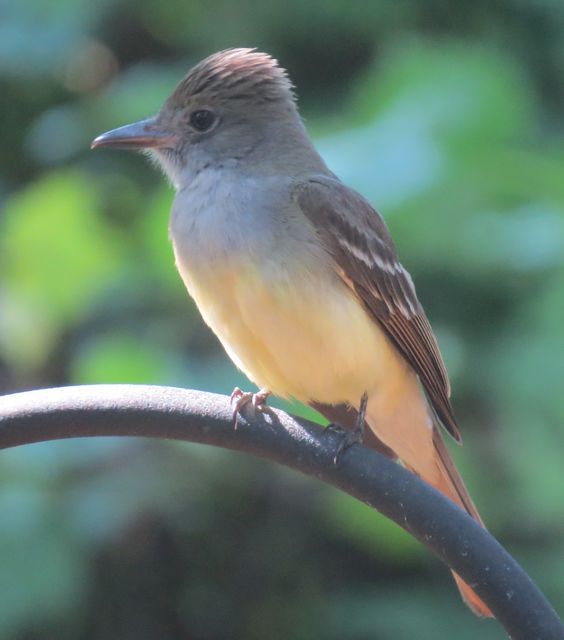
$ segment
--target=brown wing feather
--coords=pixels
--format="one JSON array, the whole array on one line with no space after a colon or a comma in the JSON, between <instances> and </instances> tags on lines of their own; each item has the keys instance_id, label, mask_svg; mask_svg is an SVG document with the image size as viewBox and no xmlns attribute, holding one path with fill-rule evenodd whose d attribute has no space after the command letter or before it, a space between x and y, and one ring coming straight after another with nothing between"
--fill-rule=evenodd
<instances>
[{"instance_id":1,"label":"brown wing feather","mask_svg":"<svg viewBox=\"0 0 564 640\"><path fill-rule=\"evenodd\" d=\"M364 198L335 179L328 176L316 176L297 186L295 193L298 204L317 230L335 261L335 269L343 279L357 294L373 317L381 326L418 375L433 408L441 422L453 437L460 442L461 438L450 401L450 386L447 373L432 329L417 296L410 276L398 261L394 245L383 219Z\"/></svg>"}]
</instances>

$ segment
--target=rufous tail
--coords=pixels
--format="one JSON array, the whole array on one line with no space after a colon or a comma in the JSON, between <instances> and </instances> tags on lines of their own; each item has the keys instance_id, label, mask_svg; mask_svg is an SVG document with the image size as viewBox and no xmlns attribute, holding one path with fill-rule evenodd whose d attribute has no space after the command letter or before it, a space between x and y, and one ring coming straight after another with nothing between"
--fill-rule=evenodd
<instances>
[{"instance_id":1,"label":"rufous tail","mask_svg":"<svg viewBox=\"0 0 564 640\"><path fill-rule=\"evenodd\" d=\"M439 471L438 479L431 483L436 489L440 491L462 508L484 528L484 524L447 449L437 428L434 428L433 441L436 454L436 461ZM491 611L464 580L453 571L454 578L464 601L476 615L484 617L494 617Z\"/></svg>"},{"instance_id":2,"label":"rufous tail","mask_svg":"<svg viewBox=\"0 0 564 640\"><path fill-rule=\"evenodd\" d=\"M482 526L484 525L442 439L441 430L430 415L430 410L417 378L412 372L401 374L392 379L386 392L369 396L366 418L367 426L396 456L408 468L445 495L464 510ZM458 575L454 574L457 585L465 602L478 616L493 617L492 612L470 587Z\"/></svg>"},{"instance_id":3,"label":"rufous tail","mask_svg":"<svg viewBox=\"0 0 564 640\"><path fill-rule=\"evenodd\" d=\"M458 471L455 466L443 441L438 426L431 425L428 405L415 376L403 376L394 393L389 393L369 398L366 420L368 428L365 433L364 443L376 449L388 457L399 458L405 466L437 489L462 508L482 526L484 525ZM331 421L353 429L358 413L353 407L324 405L312 402L311 406L324 415ZM493 617L492 612L470 587L453 571L454 577L463 599L474 613L483 617Z\"/></svg>"}]
</instances>

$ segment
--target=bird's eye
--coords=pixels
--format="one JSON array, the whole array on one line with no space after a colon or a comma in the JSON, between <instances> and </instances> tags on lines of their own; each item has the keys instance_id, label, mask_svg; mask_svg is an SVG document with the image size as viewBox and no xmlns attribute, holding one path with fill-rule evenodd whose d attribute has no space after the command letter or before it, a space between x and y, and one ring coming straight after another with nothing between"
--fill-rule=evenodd
<instances>
[{"instance_id":1,"label":"bird's eye","mask_svg":"<svg viewBox=\"0 0 564 640\"><path fill-rule=\"evenodd\" d=\"M203 132L209 130L215 121L215 117L214 113L208 110L203 109L201 110L197 110L192 113L190 117L190 124L196 131Z\"/></svg>"}]
</instances>

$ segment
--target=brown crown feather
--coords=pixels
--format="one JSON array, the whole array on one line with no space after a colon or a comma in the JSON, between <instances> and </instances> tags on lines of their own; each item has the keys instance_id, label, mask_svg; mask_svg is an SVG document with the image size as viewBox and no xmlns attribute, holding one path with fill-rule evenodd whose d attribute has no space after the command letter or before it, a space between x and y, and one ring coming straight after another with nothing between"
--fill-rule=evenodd
<instances>
[{"instance_id":1,"label":"brown crown feather","mask_svg":"<svg viewBox=\"0 0 564 640\"><path fill-rule=\"evenodd\" d=\"M274 101L286 98L295 101L292 84L285 70L279 66L277 61L269 55L249 48L224 50L209 56L194 67L179 84L170 98L169 103L173 105L183 104L189 99L203 94L227 96L231 99L237 98L246 99L253 98L259 101Z\"/></svg>"}]
</instances>

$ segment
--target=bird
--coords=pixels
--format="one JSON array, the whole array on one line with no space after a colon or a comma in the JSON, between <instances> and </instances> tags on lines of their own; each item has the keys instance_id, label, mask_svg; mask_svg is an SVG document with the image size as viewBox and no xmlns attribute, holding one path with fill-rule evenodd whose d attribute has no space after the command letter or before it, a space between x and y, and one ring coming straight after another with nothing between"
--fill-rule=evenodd
<instances>
[{"instance_id":1,"label":"bird","mask_svg":"<svg viewBox=\"0 0 564 640\"><path fill-rule=\"evenodd\" d=\"M443 431L462 441L452 406L449 379L437 342L408 272L402 265L384 219L363 196L344 184L327 166L310 139L298 110L294 87L285 69L271 56L249 47L216 52L190 69L156 115L97 136L91 146L136 149L148 153L164 171L176 192L171 211L169 229L178 271L201 314L235 364L261 390L254 394L235 389L232 398L236 414L247 401L264 411L269 394L296 399L316 409L331 422L348 428L343 449L360 440L399 462L448 497L484 527L482 521L444 442ZM491 610L457 574L453 574L462 597L475 614L491 618Z\"/></svg>"}]
</instances>

